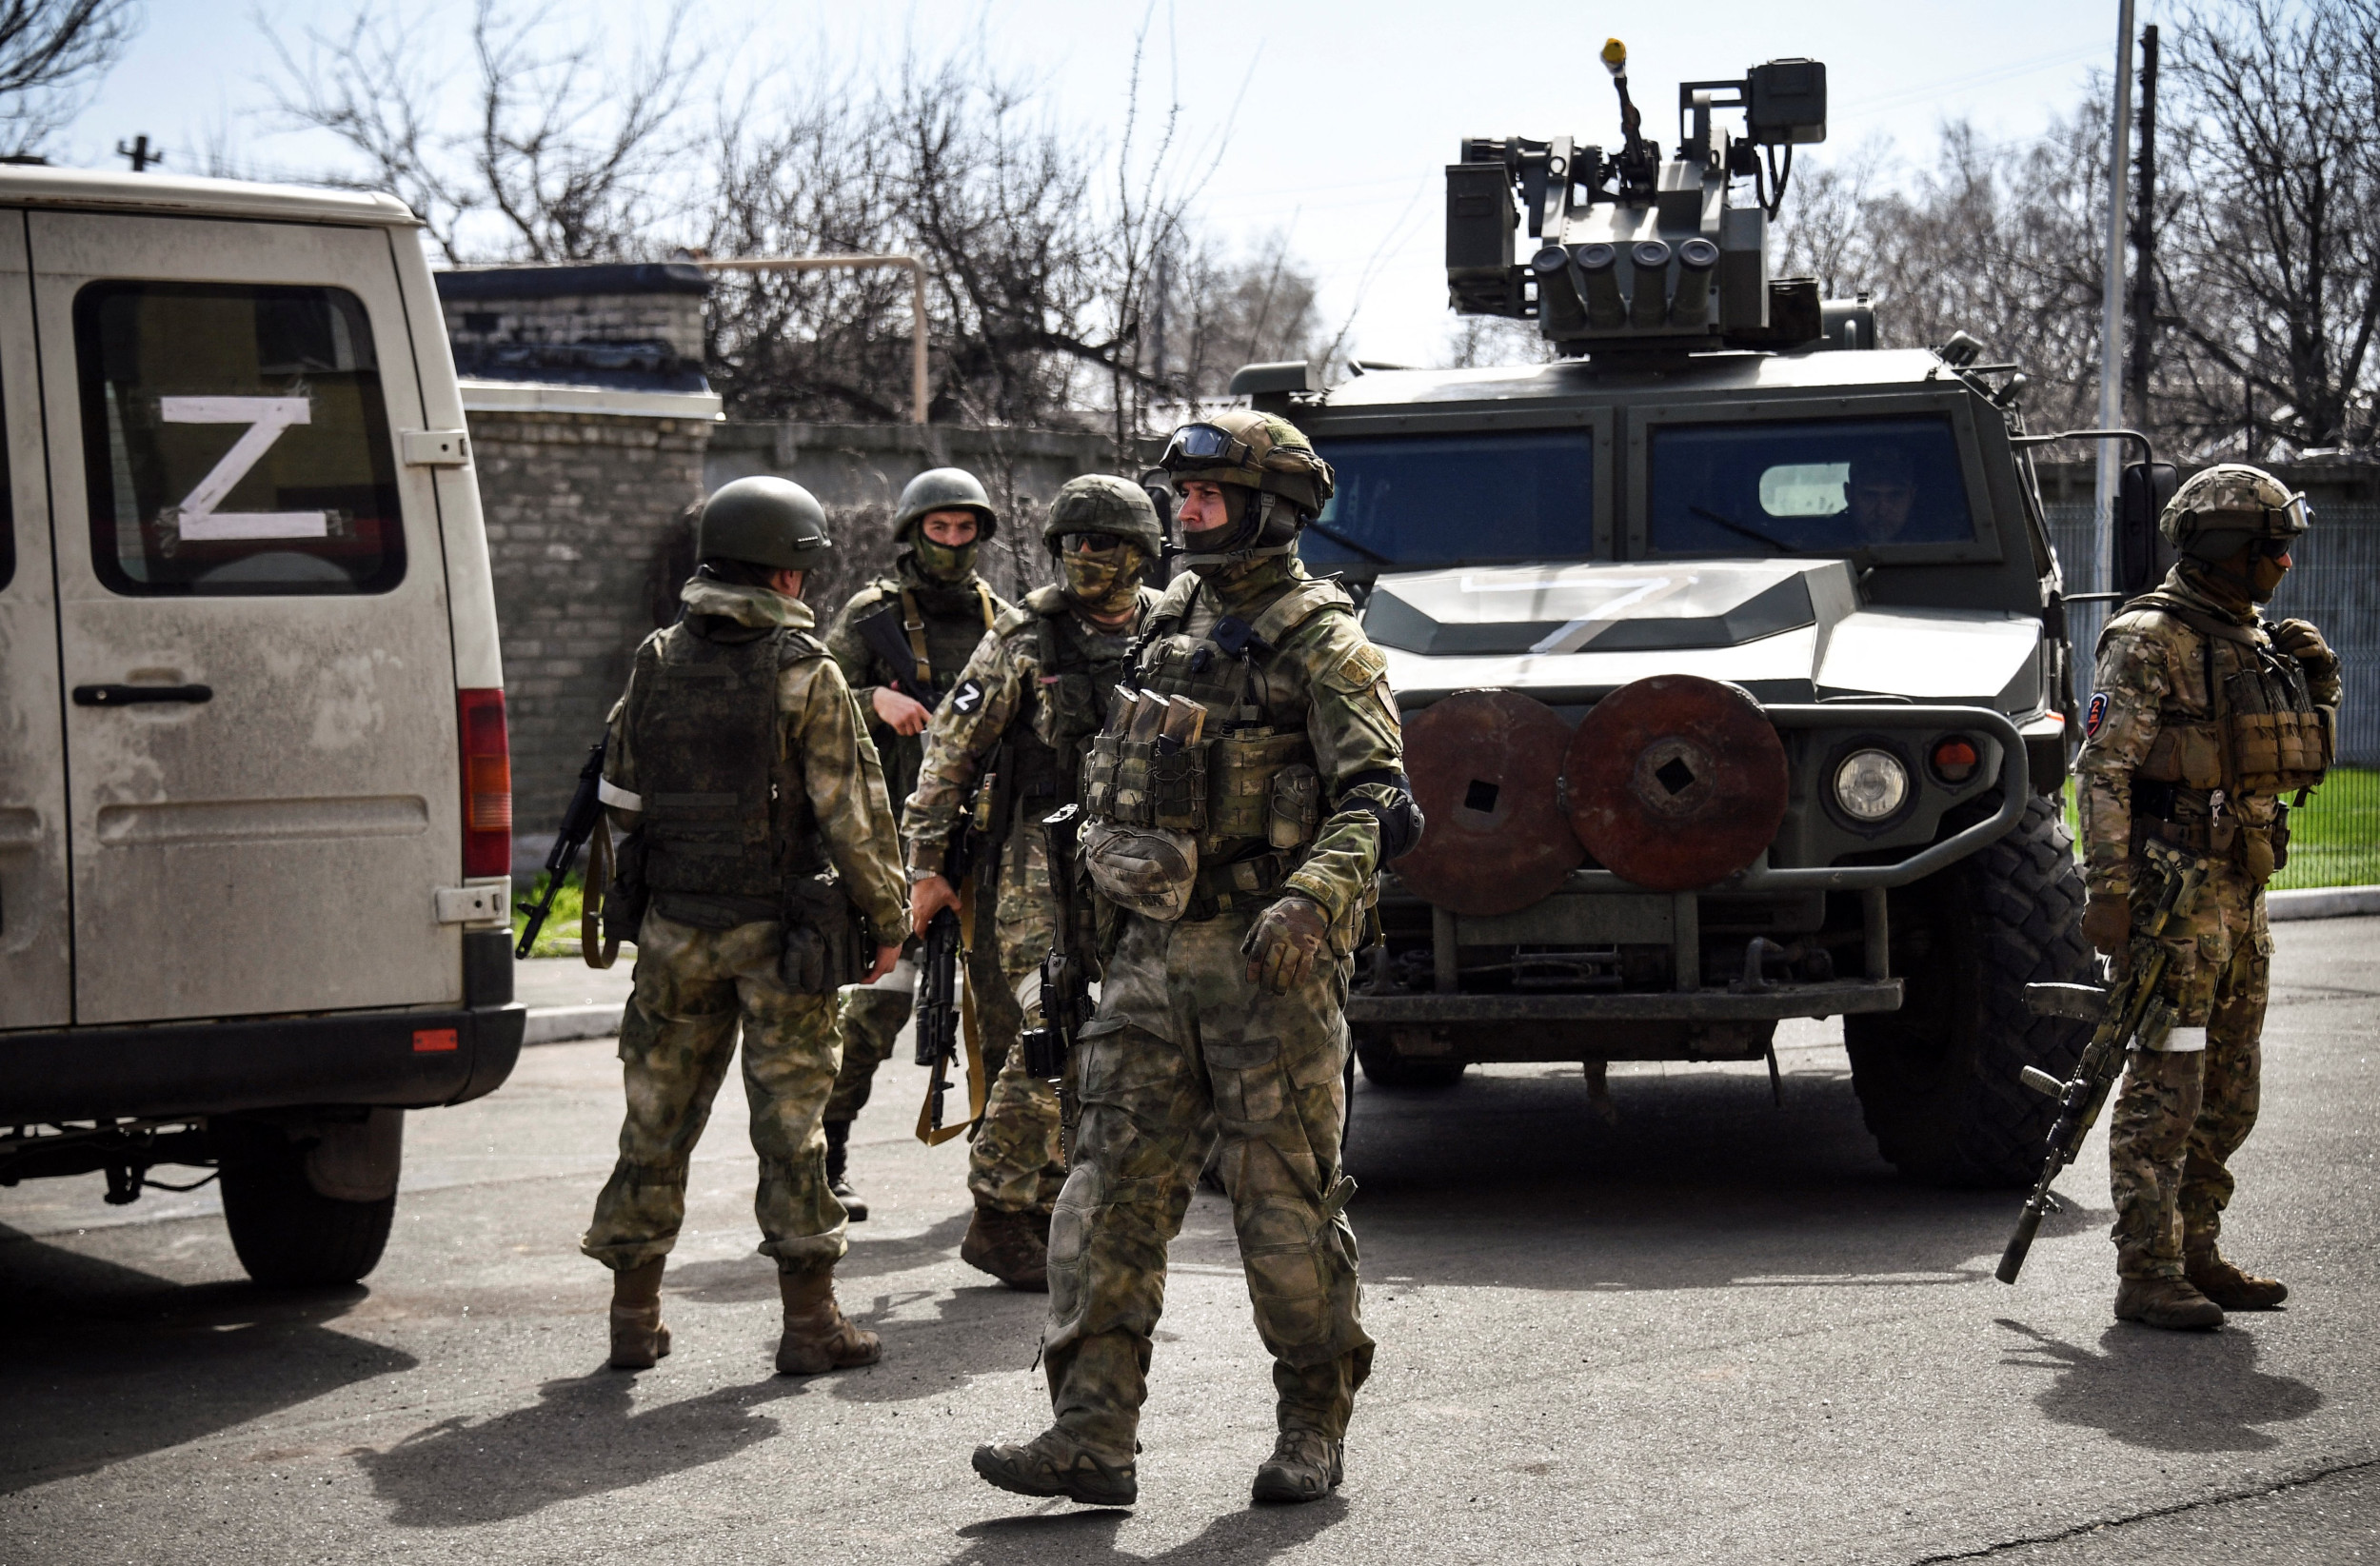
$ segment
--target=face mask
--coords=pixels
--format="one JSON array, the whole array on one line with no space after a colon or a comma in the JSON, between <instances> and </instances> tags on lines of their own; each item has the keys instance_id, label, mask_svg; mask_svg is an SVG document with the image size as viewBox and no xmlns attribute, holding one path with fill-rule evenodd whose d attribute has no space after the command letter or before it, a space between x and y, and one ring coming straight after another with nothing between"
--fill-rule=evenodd
<instances>
[{"instance_id":1,"label":"face mask","mask_svg":"<svg viewBox=\"0 0 2380 1566\"><path fill-rule=\"evenodd\" d=\"M2252 597L2260 605L2272 598L2290 567L2284 559L2276 559L2260 553L2251 562L2251 582Z\"/></svg>"},{"instance_id":2,"label":"face mask","mask_svg":"<svg viewBox=\"0 0 2380 1566\"><path fill-rule=\"evenodd\" d=\"M962 581L974 571L978 545L976 540L956 547L931 541L921 528L914 536L912 546L921 565L928 575L939 581L950 583Z\"/></svg>"},{"instance_id":3,"label":"face mask","mask_svg":"<svg viewBox=\"0 0 2380 1566\"><path fill-rule=\"evenodd\" d=\"M1140 550L1128 543L1121 543L1101 553L1087 554L1066 546L1060 557L1070 599L1096 615L1111 616L1131 605L1145 562Z\"/></svg>"},{"instance_id":4,"label":"face mask","mask_svg":"<svg viewBox=\"0 0 2380 1566\"><path fill-rule=\"evenodd\" d=\"M1232 483L1220 486L1228 521L1220 526L1200 531L1184 530L1182 535L1185 553L1193 556L1204 553L1222 554L1246 545L1253 538L1255 529L1254 515L1259 492ZM1192 561L1189 567L1204 579L1236 570L1243 562Z\"/></svg>"}]
</instances>

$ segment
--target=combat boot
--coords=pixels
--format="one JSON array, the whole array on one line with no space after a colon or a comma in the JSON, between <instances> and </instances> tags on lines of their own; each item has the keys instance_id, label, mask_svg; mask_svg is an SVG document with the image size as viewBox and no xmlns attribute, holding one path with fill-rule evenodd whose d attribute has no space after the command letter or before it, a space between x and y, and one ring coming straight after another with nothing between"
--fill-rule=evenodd
<instances>
[{"instance_id":1,"label":"combat boot","mask_svg":"<svg viewBox=\"0 0 2380 1566\"><path fill-rule=\"evenodd\" d=\"M2224 1325L2224 1310L2184 1279L2164 1278L2120 1279L2114 1308L2116 1318L2168 1330L2209 1330Z\"/></svg>"},{"instance_id":2,"label":"combat boot","mask_svg":"<svg viewBox=\"0 0 2380 1566\"><path fill-rule=\"evenodd\" d=\"M826 1149L825 1170L830 1192L843 1207L848 1221L854 1223L866 1221L869 1212L868 1204L857 1196L846 1178L849 1133L852 1121L823 1121Z\"/></svg>"},{"instance_id":3,"label":"combat boot","mask_svg":"<svg viewBox=\"0 0 2380 1566\"><path fill-rule=\"evenodd\" d=\"M1046 1219L1037 1220L1033 1214L1006 1212L978 1205L961 1248L961 1259L1021 1292L1047 1293L1047 1270Z\"/></svg>"},{"instance_id":4,"label":"combat boot","mask_svg":"<svg viewBox=\"0 0 2380 1566\"><path fill-rule=\"evenodd\" d=\"M1259 1467L1251 1489L1254 1502L1298 1503L1319 1500L1341 1483L1343 1473L1343 1440L1333 1439L1306 1430L1281 1431L1273 1454Z\"/></svg>"},{"instance_id":5,"label":"combat boot","mask_svg":"<svg viewBox=\"0 0 2380 1566\"><path fill-rule=\"evenodd\" d=\"M881 1340L877 1335L855 1326L842 1312L834 1294L831 1266L779 1273L783 1313L783 1330L775 1361L779 1374L806 1376L873 1363L881 1358Z\"/></svg>"},{"instance_id":6,"label":"combat boot","mask_svg":"<svg viewBox=\"0 0 2380 1566\"><path fill-rule=\"evenodd\" d=\"M2211 1249L2185 1256L2185 1279L2201 1294L2225 1311L2258 1311L2277 1308L2289 1297L2286 1285L2274 1279L2248 1274Z\"/></svg>"},{"instance_id":7,"label":"combat boot","mask_svg":"<svg viewBox=\"0 0 2380 1566\"><path fill-rule=\"evenodd\" d=\"M1064 1497L1081 1504L1097 1506L1131 1506L1137 1499L1136 1463L1112 1464L1099 1458L1061 1428L1054 1427L1024 1445L982 1445L973 1454L972 1466L979 1476L999 1488L1028 1497Z\"/></svg>"},{"instance_id":8,"label":"combat boot","mask_svg":"<svg viewBox=\"0 0 2380 1566\"><path fill-rule=\"evenodd\" d=\"M666 1257L657 1257L634 1268L615 1270L610 1317L610 1367L634 1370L651 1368L671 1351L670 1332L661 1319L660 1290Z\"/></svg>"}]
</instances>

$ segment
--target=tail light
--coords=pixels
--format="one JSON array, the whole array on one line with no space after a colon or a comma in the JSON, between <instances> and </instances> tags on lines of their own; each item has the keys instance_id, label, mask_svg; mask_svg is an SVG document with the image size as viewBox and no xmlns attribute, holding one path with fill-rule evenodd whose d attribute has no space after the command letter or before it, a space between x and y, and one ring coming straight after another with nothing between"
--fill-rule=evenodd
<instances>
[{"instance_id":1,"label":"tail light","mask_svg":"<svg viewBox=\"0 0 2380 1566\"><path fill-rule=\"evenodd\" d=\"M511 867L512 798L504 692L499 687L459 690L464 841L464 873L467 876L508 875Z\"/></svg>"}]
</instances>

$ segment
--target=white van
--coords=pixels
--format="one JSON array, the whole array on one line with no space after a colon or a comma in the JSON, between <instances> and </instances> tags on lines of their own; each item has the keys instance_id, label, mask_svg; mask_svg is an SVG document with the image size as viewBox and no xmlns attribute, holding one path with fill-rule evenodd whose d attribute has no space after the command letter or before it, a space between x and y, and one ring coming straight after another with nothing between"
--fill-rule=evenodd
<instances>
[{"instance_id":1,"label":"white van","mask_svg":"<svg viewBox=\"0 0 2380 1566\"><path fill-rule=\"evenodd\" d=\"M522 1041L508 942L510 790L496 618L479 502L451 356L415 219L393 198L218 181L7 167L0 175L0 1181L105 1170L110 1201L131 1201L155 1163L216 1164L231 1237L250 1275L279 1284L352 1281L376 1264L393 1212L404 1110L466 1101L504 1081Z\"/></svg>"}]
</instances>

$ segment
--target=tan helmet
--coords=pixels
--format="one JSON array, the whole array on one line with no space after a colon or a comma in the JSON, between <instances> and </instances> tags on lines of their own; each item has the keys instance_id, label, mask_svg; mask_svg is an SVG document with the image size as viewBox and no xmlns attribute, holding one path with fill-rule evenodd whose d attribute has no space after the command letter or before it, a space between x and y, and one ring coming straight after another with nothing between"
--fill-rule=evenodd
<instances>
[{"instance_id":1,"label":"tan helmet","mask_svg":"<svg viewBox=\"0 0 2380 1566\"><path fill-rule=\"evenodd\" d=\"M1308 521L1319 513L1335 489L1332 466L1317 453L1305 435L1284 418L1247 410L1234 410L1175 429L1159 465L1176 478L1237 485L1279 496Z\"/></svg>"},{"instance_id":2,"label":"tan helmet","mask_svg":"<svg viewBox=\"0 0 2380 1566\"><path fill-rule=\"evenodd\" d=\"M2292 539L2307 531L2311 521L2303 493L2292 493L2269 472L2250 465L2226 463L2200 471L2181 486L2159 516L2159 531L2166 541L2186 556L2210 564L2230 558L2252 541L2264 539Z\"/></svg>"},{"instance_id":3,"label":"tan helmet","mask_svg":"<svg viewBox=\"0 0 2380 1566\"><path fill-rule=\"evenodd\" d=\"M1113 474L1084 474L1066 482L1050 503L1042 528L1043 543L1052 554L1058 554L1063 537L1074 534L1102 534L1126 540L1138 545L1150 562L1162 556L1164 540L1155 505L1142 486Z\"/></svg>"}]
</instances>

